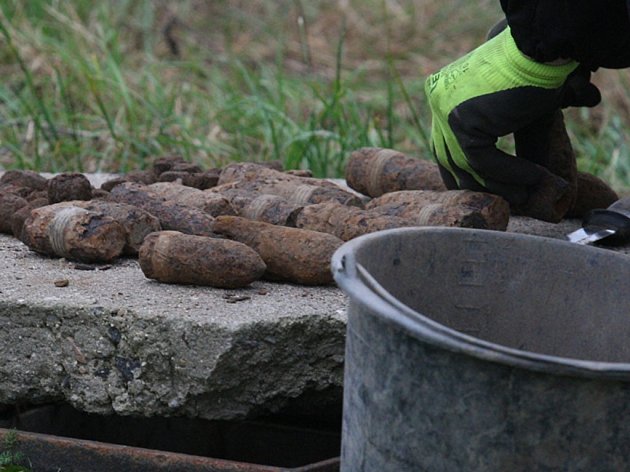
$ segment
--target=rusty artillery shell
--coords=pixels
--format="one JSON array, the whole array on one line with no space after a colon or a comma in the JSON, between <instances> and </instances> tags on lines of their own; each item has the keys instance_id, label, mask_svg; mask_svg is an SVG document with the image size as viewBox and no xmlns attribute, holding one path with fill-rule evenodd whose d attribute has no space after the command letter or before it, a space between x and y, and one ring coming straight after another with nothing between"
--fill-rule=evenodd
<instances>
[{"instance_id":1,"label":"rusty artillery shell","mask_svg":"<svg viewBox=\"0 0 630 472\"><path fill-rule=\"evenodd\" d=\"M41 207L49 205L48 198L42 198L40 199L36 199L28 202L28 204L20 208L12 214L10 218L10 223L11 233L15 238L21 239L21 235L23 226L25 221L30 215L32 209Z\"/></svg>"},{"instance_id":2,"label":"rusty artillery shell","mask_svg":"<svg viewBox=\"0 0 630 472\"><path fill-rule=\"evenodd\" d=\"M159 182L171 182L180 181L181 184L203 190L216 186L218 181L221 170L216 168L203 170L199 165L187 162L180 156L167 156L155 160L153 164L152 171Z\"/></svg>"},{"instance_id":3,"label":"rusty artillery shell","mask_svg":"<svg viewBox=\"0 0 630 472\"><path fill-rule=\"evenodd\" d=\"M109 180L101 184L100 189L105 191L110 192L114 187L123 183L130 182L136 183L144 185L149 185L154 183L157 181L155 175L150 171L133 171L126 174Z\"/></svg>"},{"instance_id":4,"label":"rusty artillery shell","mask_svg":"<svg viewBox=\"0 0 630 472\"><path fill-rule=\"evenodd\" d=\"M220 194L213 192L206 192L195 188L172 182L160 182L147 186L147 189L166 200L192 207L197 208L213 216L226 215L235 215L236 213L228 199Z\"/></svg>"},{"instance_id":5,"label":"rusty artillery shell","mask_svg":"<svg viewBox=\"0 0 630 472\"><path fill-rule=\"evenodd\" d=\"M238 216L253 220L265 222L271 224L285 226L295 226L295 221L296 215L305 207L303 205L292 203L281 197L276 195L264 194L238 189L226 189L221 192L221 195L228 199Z\"/></svg>"},{"instance_id":6,"label":"rusty artillery shell","mask_svg":"<svg viewBox=\"0 0 630 472\"><path fill-rule=\"evenodd\" d=\"M93 189L92 194L92 199L105 200L109 199L110 194L109 193L109 192L99 188L100 189Z\"/></svg>"},{"instance_id":7,"label":"rusty artillery shell","mask_svg":"<svg viewBox=\"0 0 630 472\"><path fill-rule=\"evenodd\" d=\"M167 172L178 172L192 174L202 173L203 169L198 165L187 161L180 156L165 156L154 160L151 171L154 176L158 178Z\"/></svg>"},{"instance_id":8,"label":"rusty artillery shell","mask_svg":"<svg viewBox=\"0 0 630 472\"><path fill-rule=\"evenodd\" d=\"M11 234L18 239L22 239L22 231L24 223L29 216L33 207L29 205L26 205L14 212L10 218L10 222Z\"/></svg>"},{"instance_id":9,"label":"rusty artillery shell","mask_svg":"<svg viewBox=\"0 0 630 472\"><path fill-rule=\"evenodd\" d=\"M205 171L200 174L198 174L200 178L196 183L195 188L202 190L210 189L218 185L221 170L217 168L213 168Z\"/></svg>"},{"instance_id":10,"label":"rusty artillery shell","mask_svg":"<svg viewBox=\"0 0 630 472\"><path fill-rule=\"evenodd\" d=\"M298 284L311 285L325 285L333 282L332 274L330 268L330 260L334 251L344 242L332 235L303 229L278 226L234 216L221 216L216 218L215 229L218 233L247 245L254 249L261 257L267 266L266 277Z\"/></svg>"},{"instance_id":11,"label":"rusty artillery shell","mask_svg":"<svg viewBox=\"0 0 630 472\"><path fill-rule=\"evenodd\" d=\"M246 245L238 242L201 236L189 235L174 231L162 231L148 235L139 251L139 264L146 277L167 283L203 285L221 288L236 288L243 287L258 279L264 274L266 267L260 256L252 249Z\"/></svg>"},{"instance_id":12,"label":"rusty artillery shell","mask_svg":"<svg viewBox=\"0 0 630 472\"><path fill-rule=\"evenodd\" d=\"M159 182L178 182L186 186L195 188L200 190L204 190L210 188L215 187L218 183L220 173L220 169L211 169L206 171L197 173L192 173L172 170L161 173L158 179Z\"/></svg>"},{"instance_id":13,"label":"rusty artillery shell","mask_svg":"<svg viewBox=\"0 0 630 472\"><path fill-rule=\"evenodd\" d=\"M34 171L22 170L8 170L0 178L0 185L12 184L18 187L26 187L32 190L46 190L47 186L47 179Z\"/></svg>"},{"instance_id":14,"label":"rusty artillery shell","mask_svg":"<svg viewBox=\"0 0 630 472\"><path fill-rule=\"evenodd\" d=\"M252 181L270 179L278 179L299 184L305 184L318 186L335 189L341 188L335 183L325 179L314 178L311 176L300 175L302 171L285 171L271 164L276 161L269 163L254 163L250 162L236 163L231 164L222 169L219 179L218 185L233 184L240 181Z\"/></svg>"},{"instance_id":15,"label":"rusty artillery shell","mask_svg":"<svg viewBox=\"0 0 630 472\"><path fill-rule=\"evenodd\" d=\"M558 110L554 116L549 129L551 136L549 151L549 161L545 167L546 173L538 185L533 188L526 203L512 208L513 213L555 223L560 222L574 205L577 197L577 165L575 155L566 129L562 112Z\"/></svg>"},{"instance_id":16,"label":"rusty artillery shell","mask_svg":"<svg viewBox=\"0 0 630 472\"><path fill-rule=\"evenodd\" d=\"M564 195L554 204L555 213L562 219L569 210L574 206L578 191L578 174L576 157L566 128L562 111L558 110L555 114L550 129L551 135L550 150L549 148L550 159L547 167L553 174L558 176L568 183L568 189ZM551 218L555 220L557 216Z\"/></svg>"},{"instance_id":17,"label":"rusty artillery shell","mask_svg":"<svg viewBox=\"0 0 630 472\"><path fill-rule=\"evenodd\" d=\"M45 254L85 262L109 262L121 255L126 243L126 231L122 225L110 217L81 208L67 205L65 202L32 209L22 228L20 239L33 250Z\"/></svg>"},{"instance_id":18,"label":"rusty artillery shell","mask_svg":"<svg viewBox=\"0 0 630 472\"><path fill-rule=\"evenodd\" d=\"M284 166L281 160L272 160L270 161L266 161L257 163L257 164L270 169L278 171L284 171Z\"/></svg>"},{"instance_id":19,"label":"rusty artillery shell","mask_svg":"<svg viewBox=\"0 0 630 472\"><path fill-rule=\"evenodd\" d=\"M560 177L548 171L547 171L532 193L529 194L528 200L524 205L512 205L512 214L526 216L545 221L555 223L561 221L568 211L569 207L567 207L570 200L567 196L571 192L569 183Z\"/></svg>"},{"instance_id":20,"label":"rusty artillery shell","mask_svg":"<svg viewBox=\"0 0 630 472\"><path fill-rule=\"evenodd\" d=\"M11 221L13 214L23 207L28 206L28 201L18 195L11 193L0 193L0 233L12 234Z\"/></svg>"},{"instance_id":21,"label":"rusty artillery shell","mask_svg":"<svg viewBox=\"0 0 630 472\"><path fill-rule=\"evenodd\" d=\"M99 200L93 200L89 201L81 201L65 202L69 206L74 206L86 209L86 210L110 217L121 224L125 228L126 234L126 243L123 253L127 255L135 256L147 235L153 232L160 231L161 227L158 218L144 210L135 206L126 204Z\"/></svg>"},{"instance_id":22,"label":"rusty artillery shell","mask_svg":"<svg viewBox=\"0 0 630 472\"><path fill-rule=\"evenodd\" d=\"M583 218L589 210L598 209L606 208L619 199L618 194L603 180L591 174L583 172L578 172L577 179L577 196L573 206L569 211L566 216L570 218Z\"/></svg>"},{"instance_id":23,"label":"rusty artillery shell","mask_svg":"<svg viewBox=\"0 0 630 472\"><path fill-rule=\"evenodd\" d=\"M488 193L465 190L435 191L404 191L388 193L372 200L365 207L370 210L385 206L388 214L402 217L415 219L418 224L434 226L456 226L505 231L507 227L510 211L509 204L501 197Z\"/></svg>"},{"instance_id":24,"label":"rusty artillery shell","mask_svg":"<svg viewBox=\"0 0 630 472\"><path fill-rule=\"evenodd\" d=\"M295 175L293 176L312 178L313 174L311 170L307 169L290 169L285 171L284 172L290 175Z\"/></svg>"},{"instance_id":25,"label":"rusty artillery shell","mask_svg":"<svg viewBox=\"0 0 630 472\"><path fill-rule=\"evenodd\" d=\"M133 205L145 210L159 219L162 229L177 231L187 234L210 236L216 236L213 230L214 217L199 209L174 202L165 200L147 187L139 184L127 182L114 187L109 195L111 201Z\"/></svg>"},{"instance_id":26,"label":"rusty artillery shell","mask_svg":"<svg viewBox=\"0 0 630 472\"><path fill-rule=\"evenodd\" d=\"M77 200L90 200L92 197L92 185L85 175L78 173L62 173L50 179L47 184L48 200L52 203Z\"/></svg>"},{"instance_id":27,"label":"rusty artillery shell","mask_svg":"<svg viewBox=\"0 0 630 472\"><path fill-rule=\"evenodd\" d=\"M173 155L171 156L163 156L154 160L152 166L152 173L158 178L162 173L173 170L176 165L187 163L182 156Z\"/></svg>"},{"instance_id":28,"label":"rusty artillery shell","mask_svg":"<svg viewBox=\"0 0 630 472\"><path fill-rule=\"evenodd\" d=\"M29 202L36 201L34 200L40 201L44 198L48 203L46 204L50 203L49 199L48 198L48 191L46 190L37 190L33 191L24 198Z\"/></svg>"},{"instance_id":29,"label":"rusty artillery shell","mask_svg":"<svg viewBox=\"0 0 630 472\"><path fill-rule=\"evenodd\" d=\"M280 196L295 204L313 204L328 201L335 201L347 205L362 207L362 202L359 197L343 189L334 183L323 179L301 177L278 171L254 164L249 163L245 164L233 164L222 170L218 186L214 189L219 192L226 188L236 188L249 191Z\"/></svg>"},{"instance_id":30,"label":"rusty artillery shell","mask_svg":"<svg viewBox=\"0 0 630 472\"><path fill-rule=\"evenodd\" d=\"M11 183L4 184L0 184L0 193L5 194L12 194L23 198L28 199L31 194L35 192L32 188L18 185Z\"/></svg>"},{"instance_id":31,"label":"rusty artillery shell","mask_svg":"<svg viewBox=\"0 0 630 472\"><path fill-rule=\"evenodd\" d=\"M124 177L116 177L114 178L106 181L101 184L100 189L107 192L111 192L111 191L115 186L128 182L128 180Z\"/></svg>"},{"instance_id":32,"label":"rusty artillery shell","mask_svg":"<svg viewBox=\"0 0 630 472\"><path fill-rule=\"evenodd\" d=\"M150 170L137 170L135 171L131 171L124 175L127 181L148 185L155 183L157 179L154 173Z\"/></svg>"},{"instance_id":33,"label":"rusty artillery shell","mask_svg":"<svg viewBox=\"0 0 630 472\"><path fill-rule=\"evenodd\" d=\"M233 163L229 165L222 169L222 173L227 170L229 174L234 171L241 172L244 170L250 171L257 168L264 168L273 170L281 172L284 172L284 168L283 163L279 160L273 160L271 161L251 162L247 162Z\"/></svg>"},{"instance_id":34,"label":"rusty artillery shell","mask_svg":"<svg viewBox=\"0 0 630 472\"><path fill-rule=\"evenodd\" d=\"M12 194L23 198L29 201L44 198L48 199L48 193L46 189L40 190L34 189L30 187L20 185L16 182L17 183L10 183L0 184L0 194Z\"/></svg>"},{"instance_id":35,"label":"rusty artillery shell","mask_svg":"<svg viewBox=\"0 0 630 472\"><path fill-rule=\"evenodd\" d=\"M389 215L380 209L372 210L364 210L359 208L347 206L334 202L325 202L320 204L310 205L303 208L296 217L296 227L304 229L331 234L345 241L349 240L362 235L377 231L408 226L415 226L419 224L412 218L405 218L394 215Z\"/></svg>"},{"instance_id":36,"label":"rusty artillery shell","mask_svg":"<svg viewBox=\"0 0 630 472\"><path fill-rule=\"evenodd\" d=\"M386 193L404 190L429 190L442 191L446 190L441 178L437 164L429 161L412 157L391 149L375 148L361 148L351 153L348 159L345 172L345 178L349 187L360 193L373 197L378 197Z\"/></svg>"},{"instance_id":37,"label":"rusty artillery shell","mask_svg":"<svg viewBox=\"0 0 630 472\"><path fill-rule=\"evenodd\" d=\"M179 172L185 172L191 174L201 173L204 170L198 165L193 163L187 162L180 162L174 164L170 171Z\"/></svg>"}]
</instances>

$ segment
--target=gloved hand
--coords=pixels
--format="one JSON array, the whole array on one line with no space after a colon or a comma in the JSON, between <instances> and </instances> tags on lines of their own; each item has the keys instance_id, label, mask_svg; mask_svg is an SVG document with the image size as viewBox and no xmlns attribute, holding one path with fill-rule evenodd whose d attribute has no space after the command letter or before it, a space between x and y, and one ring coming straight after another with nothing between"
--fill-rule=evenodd
<instances>
[{"instance_id":1,"label":"gloved hand","mask_svg":"<svg viewBox=\"0 0 630 472\"><path fill-rule=\"evenodd\" d=\"M563 194L563 181L547 170L549 134L546 130L558 110L562 107L576 103L581 97L571 88L566 86L567 79L579 66L573 61L558 65L540 64L526 57L518 49L510 33L510 28L506 28L481 46L428 78L424 86L432 112L432 140L433 150L447 187L484 191L501 195L514 206L526 204L531 195L542 182L551 183L557 187L557 199ZM498 137L515 134L516 156L509 155L496 147Z\"/></svg>"},{"instance_id":2,"label":"gloved hand","mask_svg":"<svg viewBox=\"0 0 630 472\"><path fill-rule=\"evenodd\" d=\"M591 72L588 68L581 65L577 69L571 73L565 82L563 99L561 104L562 108L571 107L593 107L597 105L601 102L601 92L594 84L590 82Z\"/></svg>"}]
</instances>

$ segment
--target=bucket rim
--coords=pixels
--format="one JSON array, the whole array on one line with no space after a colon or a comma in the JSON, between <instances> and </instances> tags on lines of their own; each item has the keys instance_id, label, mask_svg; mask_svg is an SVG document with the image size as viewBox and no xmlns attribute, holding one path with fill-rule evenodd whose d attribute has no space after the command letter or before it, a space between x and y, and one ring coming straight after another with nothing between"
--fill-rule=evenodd
<instances>
[{"instance_id":1,"label":"bucket rim","mask_svg":"<svg viewBox=\"0 0 630 472\"><path fill-rule=\"evenodd\" d=\"M331 268L336 283L349 297L351 302L356 302L369 308L390 323L403 327L413 336L434 346L488 361L545 373L560 375L625 380L630 380L630 363L593 361L544 354L519 349L488 341L461 332L435 321L398 300L376 281L362 265L356 261L354 255L359 247L372 240L408 233L460 233L463 237L481 233L492 233L493 237L511 239L531 239L541 243L561 246L570 245L581 251L594 251L606 257L628 258L627 255L591 246L585 246L557 239L518 233L509 233L478 229L443 227L408 227L380 231L364 235L346 242L335 251L331 260Z\"/></svg>"}]
</instances>

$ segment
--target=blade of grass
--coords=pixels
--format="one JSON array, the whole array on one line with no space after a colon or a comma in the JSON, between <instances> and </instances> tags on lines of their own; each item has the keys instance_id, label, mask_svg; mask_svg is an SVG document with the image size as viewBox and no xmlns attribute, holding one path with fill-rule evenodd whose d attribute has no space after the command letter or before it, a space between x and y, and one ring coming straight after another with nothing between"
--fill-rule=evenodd
<instances>
[{"instance_id":1,"label":"blade of grass","mask_svg":"<svg viewBox=\"0 0 630 472\"><path fill-rule=\"evenodd\" d=\"M22 72L28 88L35 98L36 104L48 125L48 126L53 137L49 137L46 131L42 127L39 121L39 117L34 114L33 117L37 125L52 146L59 138L56 128L54 124L49 111L42 97L40 96L34 83L33 77L29 69L24 62L19 52L15 46L11 35L5 25L3 18L0 18L0 32L4 37L8 48L14 58L18 64Z\"/></svg>"},{"instance_id":2,"label":"blade of grass","mask_svg":"<svg viewBox=\"0 0 630 472\"><path fill-rule=\"evenodd\" d=\"M421 122L420 117L416 109L404 83L398 71L394 68L392 63L390 70L403 96L405 102L411 114L413 124L418 132L425 149L431 149L430 137L429 136Z\"/></svg>"}]
</instances>

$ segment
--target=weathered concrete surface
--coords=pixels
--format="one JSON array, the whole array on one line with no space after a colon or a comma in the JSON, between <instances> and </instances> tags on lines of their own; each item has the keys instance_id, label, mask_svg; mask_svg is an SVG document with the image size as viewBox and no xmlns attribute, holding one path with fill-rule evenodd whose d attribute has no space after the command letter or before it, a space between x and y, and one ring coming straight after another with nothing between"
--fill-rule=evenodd
<instances>
[{"instance_id":1,"label":"weathered concrete surface","mask_svg":"<svg viewBox=\"0 0 630 472\"><path fill-rule=\"evenodd\" d=\"M124 259L115 263L107 270L79 271L75 264L66 260L45 258L31 251L16 239L0 234L0 403L39 403L53 401L67 401L77 408L88 412L142 415L183 415L214 419L233 419L295 408L317 414L341 405L346 298L336 287L303 287L257 281L248 289L230 290L160 284L145 278L136 260ZM508 230L559 238L579 227L579 222L574 220L555 225L526 218L513 218ZM67 286L59 287L54 282L67 280Z\"/></svg>"},{"instance_id":2,"label":"weathered concrete surface","mask_svg":"<svg viewBox=\"0 0 630 472\"><path fill-rule=\"evenodd\" d=\"M531 218L525 217L512 217L509 222L507 231L512 232L565 240L567 235L581 227L581 221L574 219L568 219L556 224L545 222ZM625 254L630 254L630 243L621 246L611 247L605 249L611 250Z\"/></svg>"},{"instance_id":3,"label":"weathered concrete surface","mask_svg":"<svg viewBox=\"0 0 630 472\"><path fill-rule=\"evenodd\" d=\"M166 414L183 414L211 419L234 418L278 410L295 398L303 396L323 401L339 393L342 380L345 296L335 287L313 288L258 282L247 289L225 290L160 284L145 278L135 259L120 260L108 270L75 270L75 264L62 259L45 258L31 251L18 240L2 235L0 242L0 403L66 400L79 409L91 412L147 415ZM55 281L68 280L67 287L56 287Z\"/></svg>"}]
</instances>

